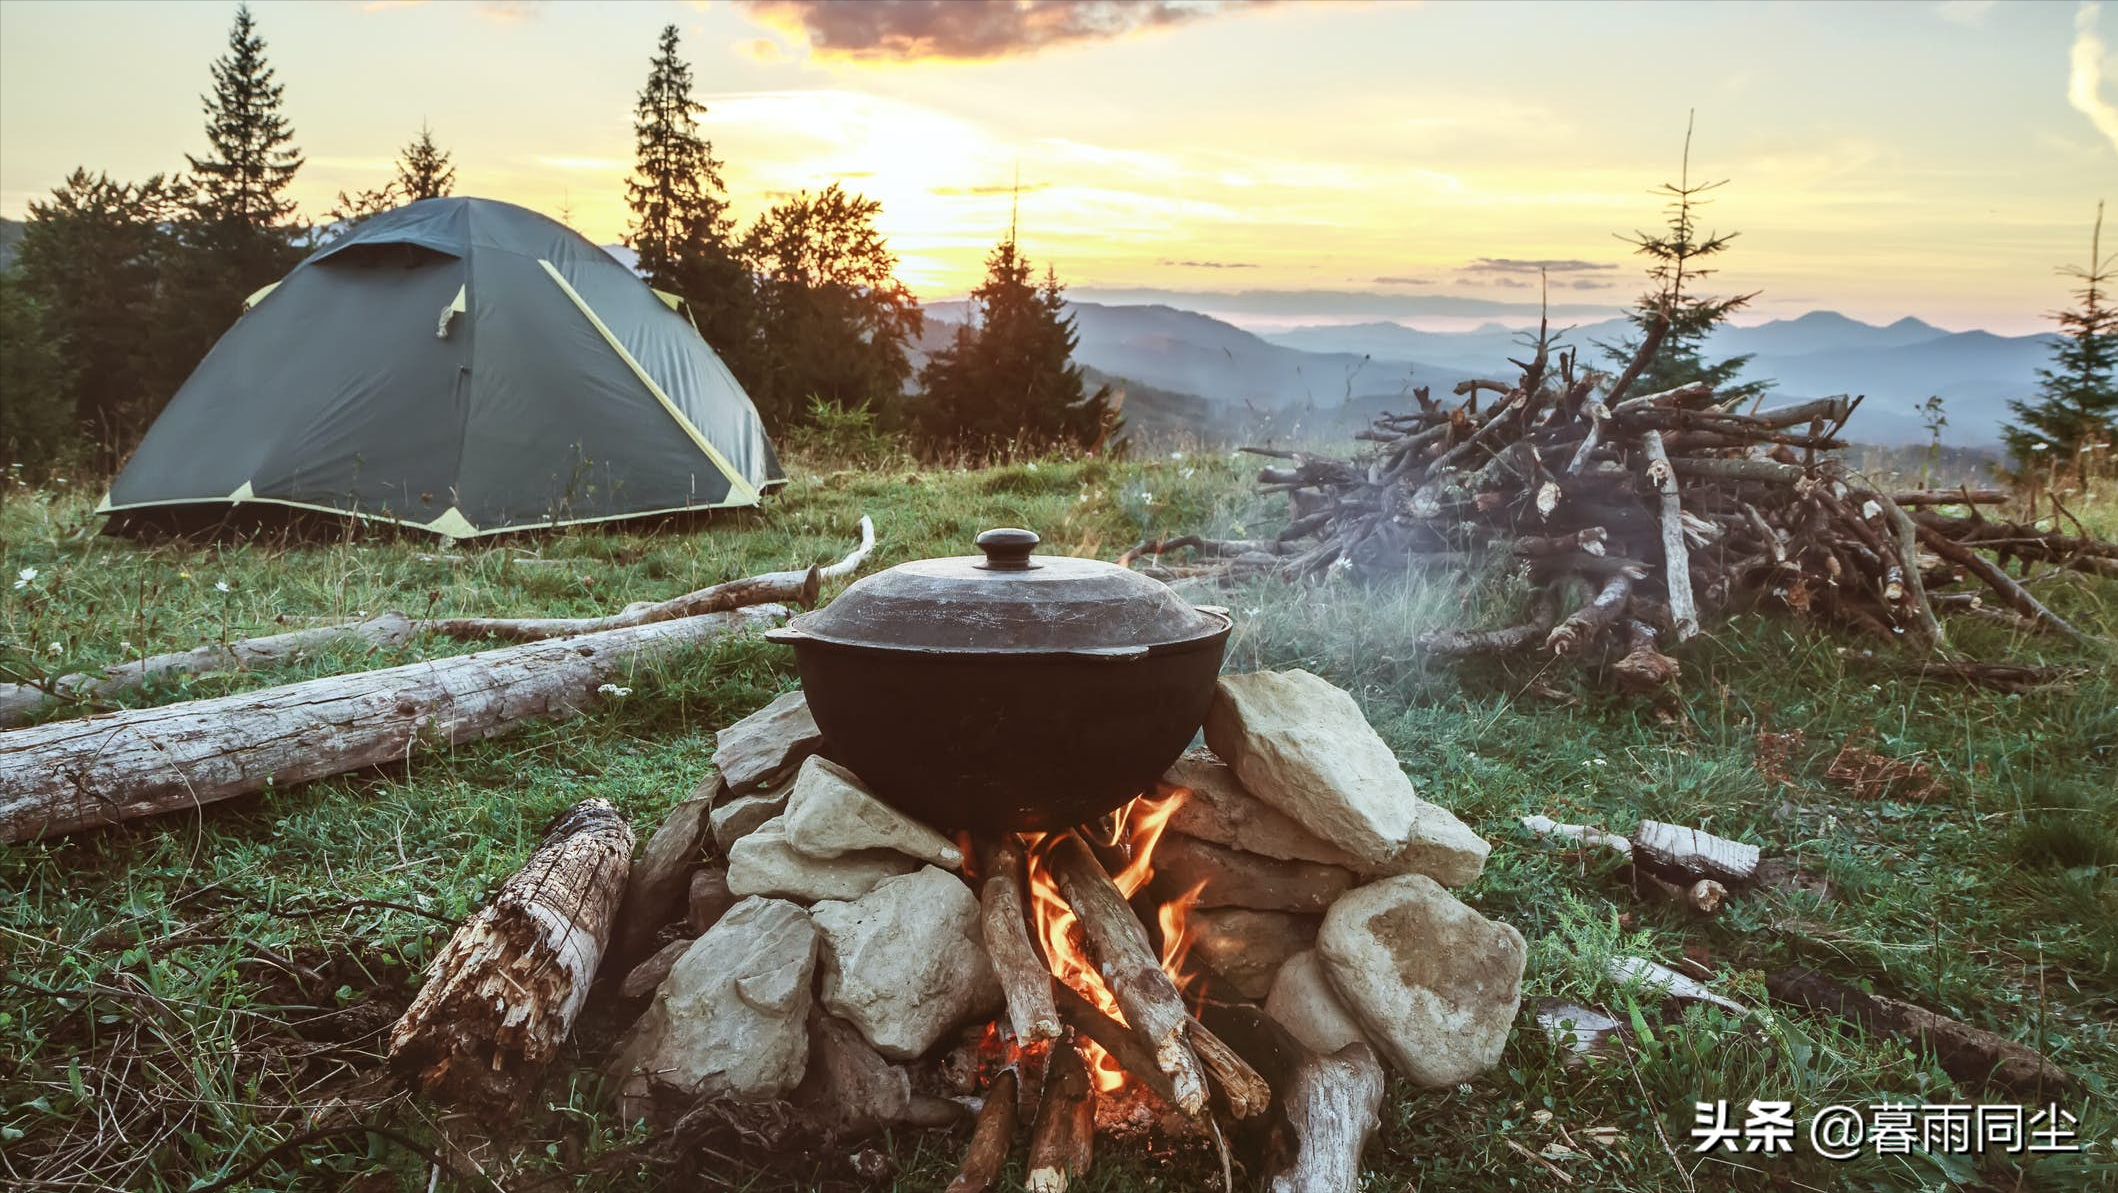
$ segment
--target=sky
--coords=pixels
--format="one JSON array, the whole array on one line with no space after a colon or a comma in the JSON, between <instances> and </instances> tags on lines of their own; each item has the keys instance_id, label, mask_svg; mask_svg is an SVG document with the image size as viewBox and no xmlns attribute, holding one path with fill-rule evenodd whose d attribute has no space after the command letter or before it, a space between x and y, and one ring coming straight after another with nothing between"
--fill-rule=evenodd
<instances>
[{"instance_id":1,"label":"sky","mask_svg":"<svg viewBox=\"0 0 2118 1193\"><path fill-rule=\"evenodd\" d=\"M2057 266L2085 263L2098 199L2118 199L2118 2L1810 4L1288 2L978 3L813 4L804 0L596 3L257 0L252 6L306 162L293 189L306 215L321 216L338 192L377 186L424 121L457 160L458 192L509 200L563 218L599 244L623 238L633 105L661 26L676 24L738 217L834 180L877 199L901 276L925 299L962 295L1016 212L1022 249L1083 295L1179 293L1195 308L1243 311L1248 325L1338 321L1444 307L1415 295L1534 304L1543 262L1553 306L1583 313L1626 304L1643 288L1642 262L1621 237L1663 218L1654 185L1677 178L1691 118L1691 178L1727 181L1704 216L1708 228L1738 232L1707 292L1759 292L1747 322L1827 307L1877 323L1912 315L1953 330L2044 331L2068 292ZM127 179L180 170L204 145L200 104L233 4L0 1L0 214L18 218L77 165ZM1480 318L1405 320L1438 328Z\"/></svg>"}]
</instances>

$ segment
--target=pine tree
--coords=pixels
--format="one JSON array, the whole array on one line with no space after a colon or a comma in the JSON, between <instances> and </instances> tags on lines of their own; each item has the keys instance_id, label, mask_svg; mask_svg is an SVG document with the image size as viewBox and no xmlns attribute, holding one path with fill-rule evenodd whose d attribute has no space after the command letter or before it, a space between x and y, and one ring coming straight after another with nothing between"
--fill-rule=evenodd
<instances>
[{"instance_id":1,"label":"pine tree","mask_svg":"<svg viewBox=\"0 0 2118 1193\"><path fill-rule=\"evenodd\" d=\"M103 449L103 464L113 463L144 423L153 396L171 385L156 353L158 291L175 245L169 229L187 195L159 174L139 184L122 183L78 168L48 198L30 202L18 267L25 299L36 307L41 334L59 349L68 364L54 397L67 424Z\"/></svg>"},{"instance_id":2,"label":"pine tree","mask_svg":"<svg viewBox=\"0 0 2118 1193\"><path fill-rule=\"evenodd\" d=\"M2085 480L2092 457L2110 458L2110 445L2118 434L2118 308L2109 303L2109 290L2118 256L2104 257L2099 246L2103 207L2099 202L2088 265L2063 267L2059 272L2082 283L2073 293L2077 306L2054 314L2064 334L2052 350L2053 367L2040 370L2038 394L2033 400L2009 403L2017 421L2003 428L2003 439L2022 470L2038 463L2073 465L2078 477Z\"/></svg>"},{"instance_id":3,"label":"pine tree","mask_svg":"<svg viewBox=\"0 0 2118 1193\"><path fill-rule=\"evenodd\" d=\"M297 205L287 191L304 159L292 144L292 128L281 110L284 85L274 81L274 71L265 58L266 43L256 32L248 5L239 5L229 35L229 52L213 64L214 92L204 98L210 154L204 158L187 156L197 193L198 213L213 225L234 225L259 234L281 234Z\"/></svg>"},{"instance_id":4,"label":"pine tree","mask_svg":"<svg viewBox=\"0 0 2118 1193\"><path fill-rule=\"evenodd\" d=\"M393 187L404 203L447 196L453 193L455 171L448 152L435 144L431 130L423 123L419 138L401 149Z\"/></svg>"},{"instance_id":5,"label":"pine tree","mask_svg":"<svg viewBox=\"0 0 2118 1193\"><path fill-rule=\"evenodd\" d=\"M1723 400L1749 399L1770 389L1770 381L1733 382L1752 358L1745 354L1710 363L1701 354L1712 331L1756 297L1756 292L1718 299L1696 295L1687 288L1718 271L1701 264L1723 252L1738 233L1700 233L1697 210L1711 202L1704 196L1726 184L1726 180L1696 184L1689 182L1689 152L1692 130L1688 121L1679 183L1662 183L1655 191L1668 198L1664 233L1639 232L1624 238L1651 261L1648 275L1653 286L1626 314L1636 332L1617 343L1599 344L1607 358L1624 369L1657 323L1667 317L1668 327L1657 350L1630 389L1631 394L1652 393L1695 382L1709 384Z\"/></svg>"},{"instance_id":6,"label":"pine tree","mask_svg":"<svg viewBox=\"0 0 2118 1193\"><path fill-rule=\"evenodd\" d=\"M672 24L662 30L645 88L639 94L635 108L636 165L627 185L627 201L634 218L626 239L638 256L638 269L654 287L683 297L701 334L747 384L753 337L751 278L739 257L719 161L699 130L698 119L707 109L693 98L691 70L678 54L678 29Z\"/></svg>"},{"instance_id":7,"label":"pine tree","mask_svg":"<svg viewBox=\"0 0 2118 1193\"><path fill-rule=\"evenodd\" d=\"M881 204L832 185L816 195L805 192L774 205L744 234L742 257L757 279L756 336L748 373L737 373L770 426L778 427L809 418L811 398L845 409L882 409L897 400L912 371L906 346L923 328L923 315L913 295L894 275L896 260L874 223Z\"/></svg>"},{"instance_id":8,"label":"pine tree","mask_svg":"<svg viewBox=\"0 0 2118 1193\"><path fill-rule=\"evenodd\" d=\"M918 421L930 442L985 452L1048 449L1054 446L1094 447L1116 429L1108 386L1087 395L1082 370L1071 358L1078 339L1055 270L1048 266L1041 285L1034 281L1031 265L1021 254L1013 231L987 256L987 277L972 293L968 318L950 345L935 353L922 373Z\"/></svg>"}]
</instances>

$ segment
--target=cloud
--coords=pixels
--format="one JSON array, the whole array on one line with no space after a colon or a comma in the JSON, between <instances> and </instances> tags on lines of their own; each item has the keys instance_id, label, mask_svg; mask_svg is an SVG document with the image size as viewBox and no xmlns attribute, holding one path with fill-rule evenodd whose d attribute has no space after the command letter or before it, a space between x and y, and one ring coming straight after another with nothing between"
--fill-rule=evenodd
<instances>
[{"instance_id":1,"label":"cloud","mask_svg":"<svg viewBox=\"0 0 2118 1193\"><path fill-rule=\"evenodd\" d=\"M2071 50L2067 98L2071 106L2085 115L2114 147L2118 149L2118 106L2102 94L2101 69L2108 50L2096 29L2101 5L2085 2L2076 10L2076 34Z\"/></svg>"},{"instance_id":2,"label":"cloud","mask_svg":"<svg viewBox=\"0 0 2118 1193\"><path fill-rule=\"evenodd\" d=\"M1570 284L1570 288L1577 290L1591 290L1612 288L1615 283L1591 279L1575 279Z\"/></svg>"},{"instance_id":3,"label":"cloud","mask_svg":"<svg viewBox=\"0 0 2118 1193\"><path fill-rule=\"evenodd\" d=\"M1269 0L1239 6L1217 0L1014 0L1010 2L970 3L959 0L876 0L870 3L846 3L841 0L740 0L743 8L772 28L805 38L812 49L822 55L867 60L961 59L982 60L1029 54L1071 43L1111 40L1141 30L1165 28L1275 1Z\"/></svg>"},{"instance_id":4,"label":"cloud","mask_svg":"<svg viewBox=\"0 0 2118 1193\"><path fill-rule=\"evenodd\" d=\"M1165 260L1160 263L1165 266L1217 269L1253 269L1261 267L1255 262L1229 262L1205 260Z\"/></svg>"},{"instance_id":5,"label":"cloud","mask_svg":"<svg viewBox=\"0 0 2118 1193\"><path fill-rule=\"evenodd\" d=\"M1373 284L1384 285L1428 285L1433 284L1433 279L1426 278L1383 276L1372 278Z\"/></svg>"},{"instance_id":6,"label":"cloud","mask_svg":"<svg viewBox=\"0 0 2118 1193\"><path fill-rule=\"evenodd\" d=\"M1460 268L1465 272L1506 273L1559 273L1610 270L1618 268L1615 264L1591 262L1577 259L1518 259L1481 257Z\"/></svg>"},{"instance_id":7,"label":"cloud","mask_svg":"<svg viewBox=\"0 0 2118 1193\"><path fill-rule=\"evenodd\" d=\"M1970 27L1982 26L1987 13L1997 6L1998 0L1945 0L1935 5L1935 12L1947 21Z\"/></svg>"},{"instance_id":8,"label":"cloud","mask_svg":"<svg viewBox=\"0 0 2118 1193\"><path fill-rule=\"evenodd\" d=\"M1041 182L1018 184L943 185L930 188L930 193L945 196L997 196L1021 193L1026 194L1049 189L1051 183Z\"/></svg>"}]
</instances>

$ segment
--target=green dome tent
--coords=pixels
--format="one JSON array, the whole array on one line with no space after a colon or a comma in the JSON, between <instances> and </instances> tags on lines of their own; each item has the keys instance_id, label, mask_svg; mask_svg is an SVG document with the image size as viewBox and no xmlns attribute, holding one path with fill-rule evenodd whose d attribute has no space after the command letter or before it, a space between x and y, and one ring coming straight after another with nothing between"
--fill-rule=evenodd
<instances>
[{"instance_id":1,"label":"green dome tent","mask_svg":"<svg viewBox=\"0 0 2118 1193\"><path fill-rule=\"evenodd\" d=\"M484 199L442 198L416 202L369 219L259 294L176 393L114 482L99 511L219 515L254 502L381 520L455 537L750 504L785 479L752 402L686 317L621 263L565 226L518 206Z\"/></svg>"}]
</instances>

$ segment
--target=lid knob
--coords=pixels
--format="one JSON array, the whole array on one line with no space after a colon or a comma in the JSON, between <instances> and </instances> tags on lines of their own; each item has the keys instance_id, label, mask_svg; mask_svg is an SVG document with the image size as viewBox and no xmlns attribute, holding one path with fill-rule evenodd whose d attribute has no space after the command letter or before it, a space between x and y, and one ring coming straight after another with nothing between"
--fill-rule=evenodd
<instances>
[{"instance_id":1,"label":"lid knob","mask_svg":"<svg viewBox=\"0 0 2118 1193\"><path fill-rule=\"evenodd\" d=\"M987 530L977 536L975 543L985 556L985 562L976 566L988 570L1027 570L1038 566L1031 561L1031 552L1040 541L1039 536L1031 530L1016 528L996 528Z\"/></svg>"}]
</instances>

